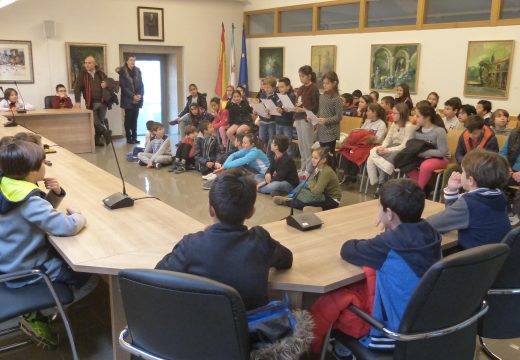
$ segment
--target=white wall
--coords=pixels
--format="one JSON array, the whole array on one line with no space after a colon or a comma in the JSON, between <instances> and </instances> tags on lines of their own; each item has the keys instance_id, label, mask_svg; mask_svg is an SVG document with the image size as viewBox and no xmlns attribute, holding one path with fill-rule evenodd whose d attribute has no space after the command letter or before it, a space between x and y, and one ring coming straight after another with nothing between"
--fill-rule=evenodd
<instances>
[{"instance_id":1,"label":"white wall","mask_svg":"<svg viewBox=\"0 0 520 360\"><path fill-rule=\"evenodd\" d=\"M464 103L476 104L479 98L464 98L463 88L468 41L480 40L520 40L520 26L501 26L493 27L404 31L371 33L263 38L249 39L248 46L249 85L252 91L258 91L259 85L258 69L259 65L258 47L285 47L285 59L284 74L295 84L299 85L298 68L303 65L310 64L311 45L337 45L336 69L340 80L340 88L342 92L352 92L356 87L367 93L369 89L370 59L371 44L392 43L421 43L421 48L417 95L412 96L414 102L424 99L431 90L440 93L442 103L450 97L459 96ZM505 108L513 115L520 114L520 45L517 41L515 48L508 100L492 100L494 108ZM290 0L279 1L271 0L251 0L245 11L315 2L320 2L303 0L296 1Z\"/></svg>"},{"instance_id":2,"label":"white wall","mask_svg":"<svg viewBox=\"0 0 520 360\"><path fill-rule=\"evenodd\" d=\"M229 40L232 21L239 27L237 35L239 45L243 15L243 4L235 1L213 0L209 1L195 0L156 0L152 1L130 0L20 0L10 6L0 9L1 39L10 40L32 40L35 83L19 85L25 101L43 109L43 96L54 93L54 88L57 83L67 83L65 42L107 43L107 75L113 77L117 75L114 70L120 63L119 54L119 44L132 44L178 46L183 46L183 59L185 84L196 83L201 91L213 96L217 72L221 22L225 23L227 36ZM164 8L165 42L139 42L137 32L137 6L143 6ZM115 134L122 134L121 110L116 106L109 113L109 119ZM56 24L56 36L50 39L46 39L43 32L43 20L53 20Z\"/></svg>"}]
</instances>

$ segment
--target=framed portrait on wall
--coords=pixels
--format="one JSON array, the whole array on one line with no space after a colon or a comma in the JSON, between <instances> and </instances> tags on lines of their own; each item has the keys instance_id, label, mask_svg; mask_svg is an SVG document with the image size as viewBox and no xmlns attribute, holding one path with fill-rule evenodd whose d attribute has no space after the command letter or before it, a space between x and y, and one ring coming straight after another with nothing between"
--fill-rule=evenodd
<instances>
[{"instance_id":1,"label":"framed portrait on wall","mask_svg":"<svg viewBox=\"0 0 520 360\"><path fill-rule=\"evenodd\" d=\"M387 91L393 91L399 84L406 83L409 85L411 95L417 93L417 83L419 72L419 66L420 44L415 43L413 44L381 44L371 45L370 90Z\"/></svg>"},{"instance_id":2,"label":"framed portrait on wall","mask_svg":"<svg viewBox=\"0 0 520 360\"><path fill-rule=\"evenodd\" d=\"M139 41L164 41L164 8L142 7L137 7L138 29L138 37Z\"/></svg>"},{"instance_id":3,"label":"framed portrait on wall","mask_svg":"<svg viewBox=\"0 0 520 360\"><path fill-rule=\"evenodd\" d=\"M0 40L0 83L12 83L15 81L19 83L34 83L34 76L32 52L32 45L31 41L4 40Z\"/></svg>"},{"instance_id":4,"label":"framed portrait on wall","mask_svg":"<svg viewBox=\"0 0 520 360\"><path fill-rule=\"evenodd\" d=\"M337 49L335 45L327 45L325 46L311 46L311 66L316 74L317 78L317 84L320 90L323 88L322 83L322 76L328 72L336 70L336 49Z\"/></svg>"},{"instance_id":5,"label":"framed portrait on wall","mask_svg":"<svg viewBox=\"0 0 520 360\"><path fill-rule=\"evenodd\" d=\"M264 78L270 76L277 78L277 79L283 76L284 66L284 47L260 47L259 50L259 77Z\"/></svg>"},{"instance_id":6,"label":"framed portrait on wall","mask_svg":"<svg viewBox=\"0 0 520 360\"><path fill-rule=\"evenodd\" d=\"M507 99L511 77L514 48L515 43L514 40L501 40L499 41L469 41L468 47L464 86L464 96L473 97L481 97L499 99Z\"/></svg>"},{"instance_id":7,"label":"framed portrait on wall","mask_svg":"<svg viewBox=\"0 0 520 360\"><path fill-rule=\"evenodd\" d=\"M86 43L70 43L65 43L66 49L68 84L68 91L72 92L75 83L79 73L84 66L84 61L86 57L91 56L95 58L97 67L101 70L106 73L107 66L106 61L106 44Z\"/></svg>"}]
</instances>

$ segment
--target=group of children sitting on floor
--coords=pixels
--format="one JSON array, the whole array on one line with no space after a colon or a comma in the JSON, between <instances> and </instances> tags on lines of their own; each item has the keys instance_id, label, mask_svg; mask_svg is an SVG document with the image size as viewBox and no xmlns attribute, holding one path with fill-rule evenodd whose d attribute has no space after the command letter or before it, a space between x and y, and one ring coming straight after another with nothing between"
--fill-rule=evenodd
<instances>
[{"instance_id":1,"label":"group of children sitting on floor","mask_svg":"<svg viewBox=\"0 0 520 360\"><path fill-rule=\"evenodd\" d=\"M407 303L422 276L441 256L441 233L458 230L458 246L454 251L499 242L511 228L503 188L520 180L520 130L514 129L498 155L494 145L492 130L486 125L487 113L473 114L473 109L457 105L451 98L445 105L446 121L441 120L429 98L415 106L415 125L410 122L411 101L407 87L402 85L393 104L388 98L386 108L372 101L370 96L359 96L361 115L365 120L360 134L350 133L347 143L350 147L352 137L364 138L368 146L341 150L341 158L348 176L354 176L360 165L355 149L361 148L366 156L371 181L378 184L379 205L376 225L384 232L372 239L346 241L339 254L345 261L375 270L361 286L372 287L374 297L359 300L378 321L383 322L391 330L397 330ZM276 241L261 225L248 229L243 222L254 215L257 191L273 194L275 203L300 208L311 206L330 209L338 207L342 194L336 171L335 144L343 111L352 111L352 105L342 101L338 92L338 79L334 72L322 77L325 93L316 97L315 75L303 66L299 74L303 84L297 93L295 108L315 105L317 120L314 124L304 111L295 110L293 116L299 136L305 137L309 128L321 146L307 149L311 161L298 173L296 164L288 152L290 138L282 133L274 133L267 150L252 130L251 110L242 94L232 93L226 107L230 116L249 116L243 131L238 131L245 123L229 117L227 125L219 99L214 99L213 120L209 121L202 112L188 110L191 115L184 122L184 136L174 154L163 125L151 121L148 125L150 133L144 151L137 154L140 164L149 167L158 167L174 162L175 172L182 172L193 165L208 181L210 214L216 222L203 231L186 235L157 265L158 269L187 272L224 282L238 290L248 310L267 304L269 268L289 269L293 262L291 251ZM0 273L36 268L45 269L53 282L67 284L80 293L93 278L72 271L50 245L46 235L69 236L78 233L87 222L81 213L69 208L65 214L55 209L65 194L57 179L45 178L45 153L40 143L31 143L29 137L7 137L0 140L0 228L7 230L0 232ZM465 125L457 153L460 169L453 168L444 190L445 211L422 220L425 203L424 189L433 170L447 167L446 128L452 127L450 110L459 112L459 121ZM321 296L310 309L316 324L314 350L318 350L324 333L343 314L329 309L353 288L347 287ZM43 345L54 347L57 341L50 331L35 331L50 325L44 315L32 313L23 317L20 324ZM394 346L373 329L361 323L343 330L360 339L368 347L390 351ZM388 180L398 160L415 164L407 172L410 179ZM503 123L504 110L497 110L489 120L491 128ZM262 135L268 139L272 134L272 123L259 119ZM349 359L349 350L337 342L334 350L339 358ZM202 94L189 95L200 111ZM231 146L222 142L221 126L228 127L225 133ZM7 284L13 288L29 285L24 282ZM38 186L39 181L50 191L46 194ZM490 112L490 105L482 103L482 111ZM275 98L271 92L266 91L267 98ZM291 198L288 193L299 194Z\"/></svg>"}]
</instances>

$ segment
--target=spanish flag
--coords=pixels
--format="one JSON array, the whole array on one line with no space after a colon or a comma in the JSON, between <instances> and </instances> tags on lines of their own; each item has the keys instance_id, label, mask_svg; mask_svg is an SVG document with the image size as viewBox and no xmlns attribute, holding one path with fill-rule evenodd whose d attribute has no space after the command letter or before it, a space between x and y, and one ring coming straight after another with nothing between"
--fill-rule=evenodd
<instances>
[{"instance_id":1,"label":"spanish flag","mask_svg":"<svg viewBox=\"0 0 520 360\"><path fill-rule=\"evenodd\" d=\"M224 24L222 23L221 39L220 43L219 60L219 64L217 80L215 90L216 94L221 97L226 94L227 81L226 70L226 62L225 39L225 33Z\"/></svg>"}]
</instances>

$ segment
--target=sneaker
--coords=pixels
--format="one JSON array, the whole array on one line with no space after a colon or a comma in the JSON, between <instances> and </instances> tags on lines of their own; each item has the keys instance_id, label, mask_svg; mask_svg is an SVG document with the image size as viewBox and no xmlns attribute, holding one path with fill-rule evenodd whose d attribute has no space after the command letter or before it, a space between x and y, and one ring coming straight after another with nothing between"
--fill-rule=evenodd
<instances>
[{"instance_id":1,"label":"sneaker","mask_svg":"<svg viewBox=\"0 0 520 360\"><path fill-rule=\"evenodd\" d=\"M179 124L179 120L177 119L173 119L175 120L170 120L169 123L169 125L174 126L174 125L178 125Z\"/></svg>"},{"instance_id":2,"label":"sneaker","mask_svg":"<svg viewBox=\"0 0 520 360\"><path fill-rule=\"evenodd\" d=\"M157 163L157 161L154 165L154 166L156 169L160 169L162 166L162 164L161 163Z\"/></svg>"},{"instance_id":3,"label":"sneaker","mask_svg":"<svg viewBox=\"0 0 520 360\"><path fill-rule=\"evenodd\" d=\"M37 346L40 346L44 349L49 350L56 349L58 345L58 339L55 334L51 331L50 318L44 316L38 312L31 312L33 313L24 314L20 319L19 326L21 331L25 333L31 340L35 342Z\"/></svg>"},{"instance_id":4,"label":"sneaker","mask_svg":"<svg viewBox=\"0 0 520 360\"><path fill-rule=\"evenodd\" d=\"M139 166L144 166L142 167L147 166L147 163L140 160L138 162Z\"/></svg>"},{"instance_id":5,"label":"sneaker","mask_svg":"<svg viewBox=\"0 0 520 360\"><path fill-rule=\"evenodd\" d=\"M203 185L202 183L202 189L207 190L211 190L212 185L214 182L214 180L208 180L210 181L206 181Z\"/></svg>"},{"instance_id":6,"label":"sneaker","mask_svg":"<svg viewBox=\"0 0 520 360\"><path fill-rule=\"evenodd\" d=\"M273 202L278 205L288 205L286 204L292 200L292 199L288 197L282 196L274 196L273 198Z\"/></svg>"},{"instance_id":7,"label":"sneaker","mask_svg":"<svg viewBox=\"0 0 520 360\"><path fill-rule=\"evenodd\" d=\"M174 174L178 174L182 173L186 171L185 165L181 164L180 163L174 171Z\"/></svg>"},{"instance_id":8,"label":"sneaker","mask_svg":"<svg viewBox=\"0 0 520 360\"><path fill-rule=\"evenodd\" d=\"M135 144L140 144L140 141L136 139L132 139L132 143Z\"/></svg>"},{"instance_id":9,"label":"sneaker","mask_svg":"<svg viewBox=\"0 0 520 360\"><path fill-rule=\"evenodd\" d=\"M174 171L178 168L179 164L180 163L174 162L168 171L169 172L176 172Z\"/></svg>"},{"instance_id":10,"label":"sneaker","mask_svg":"<svg viewBox=\"0 0 520 360\"><path fill-rule=\"evenodd\" d=\"M217 176L217 175L213 173L210 173L204 176L202 176L202 179L209 181L214 180Z\"/></svg>"}]
</instances>

